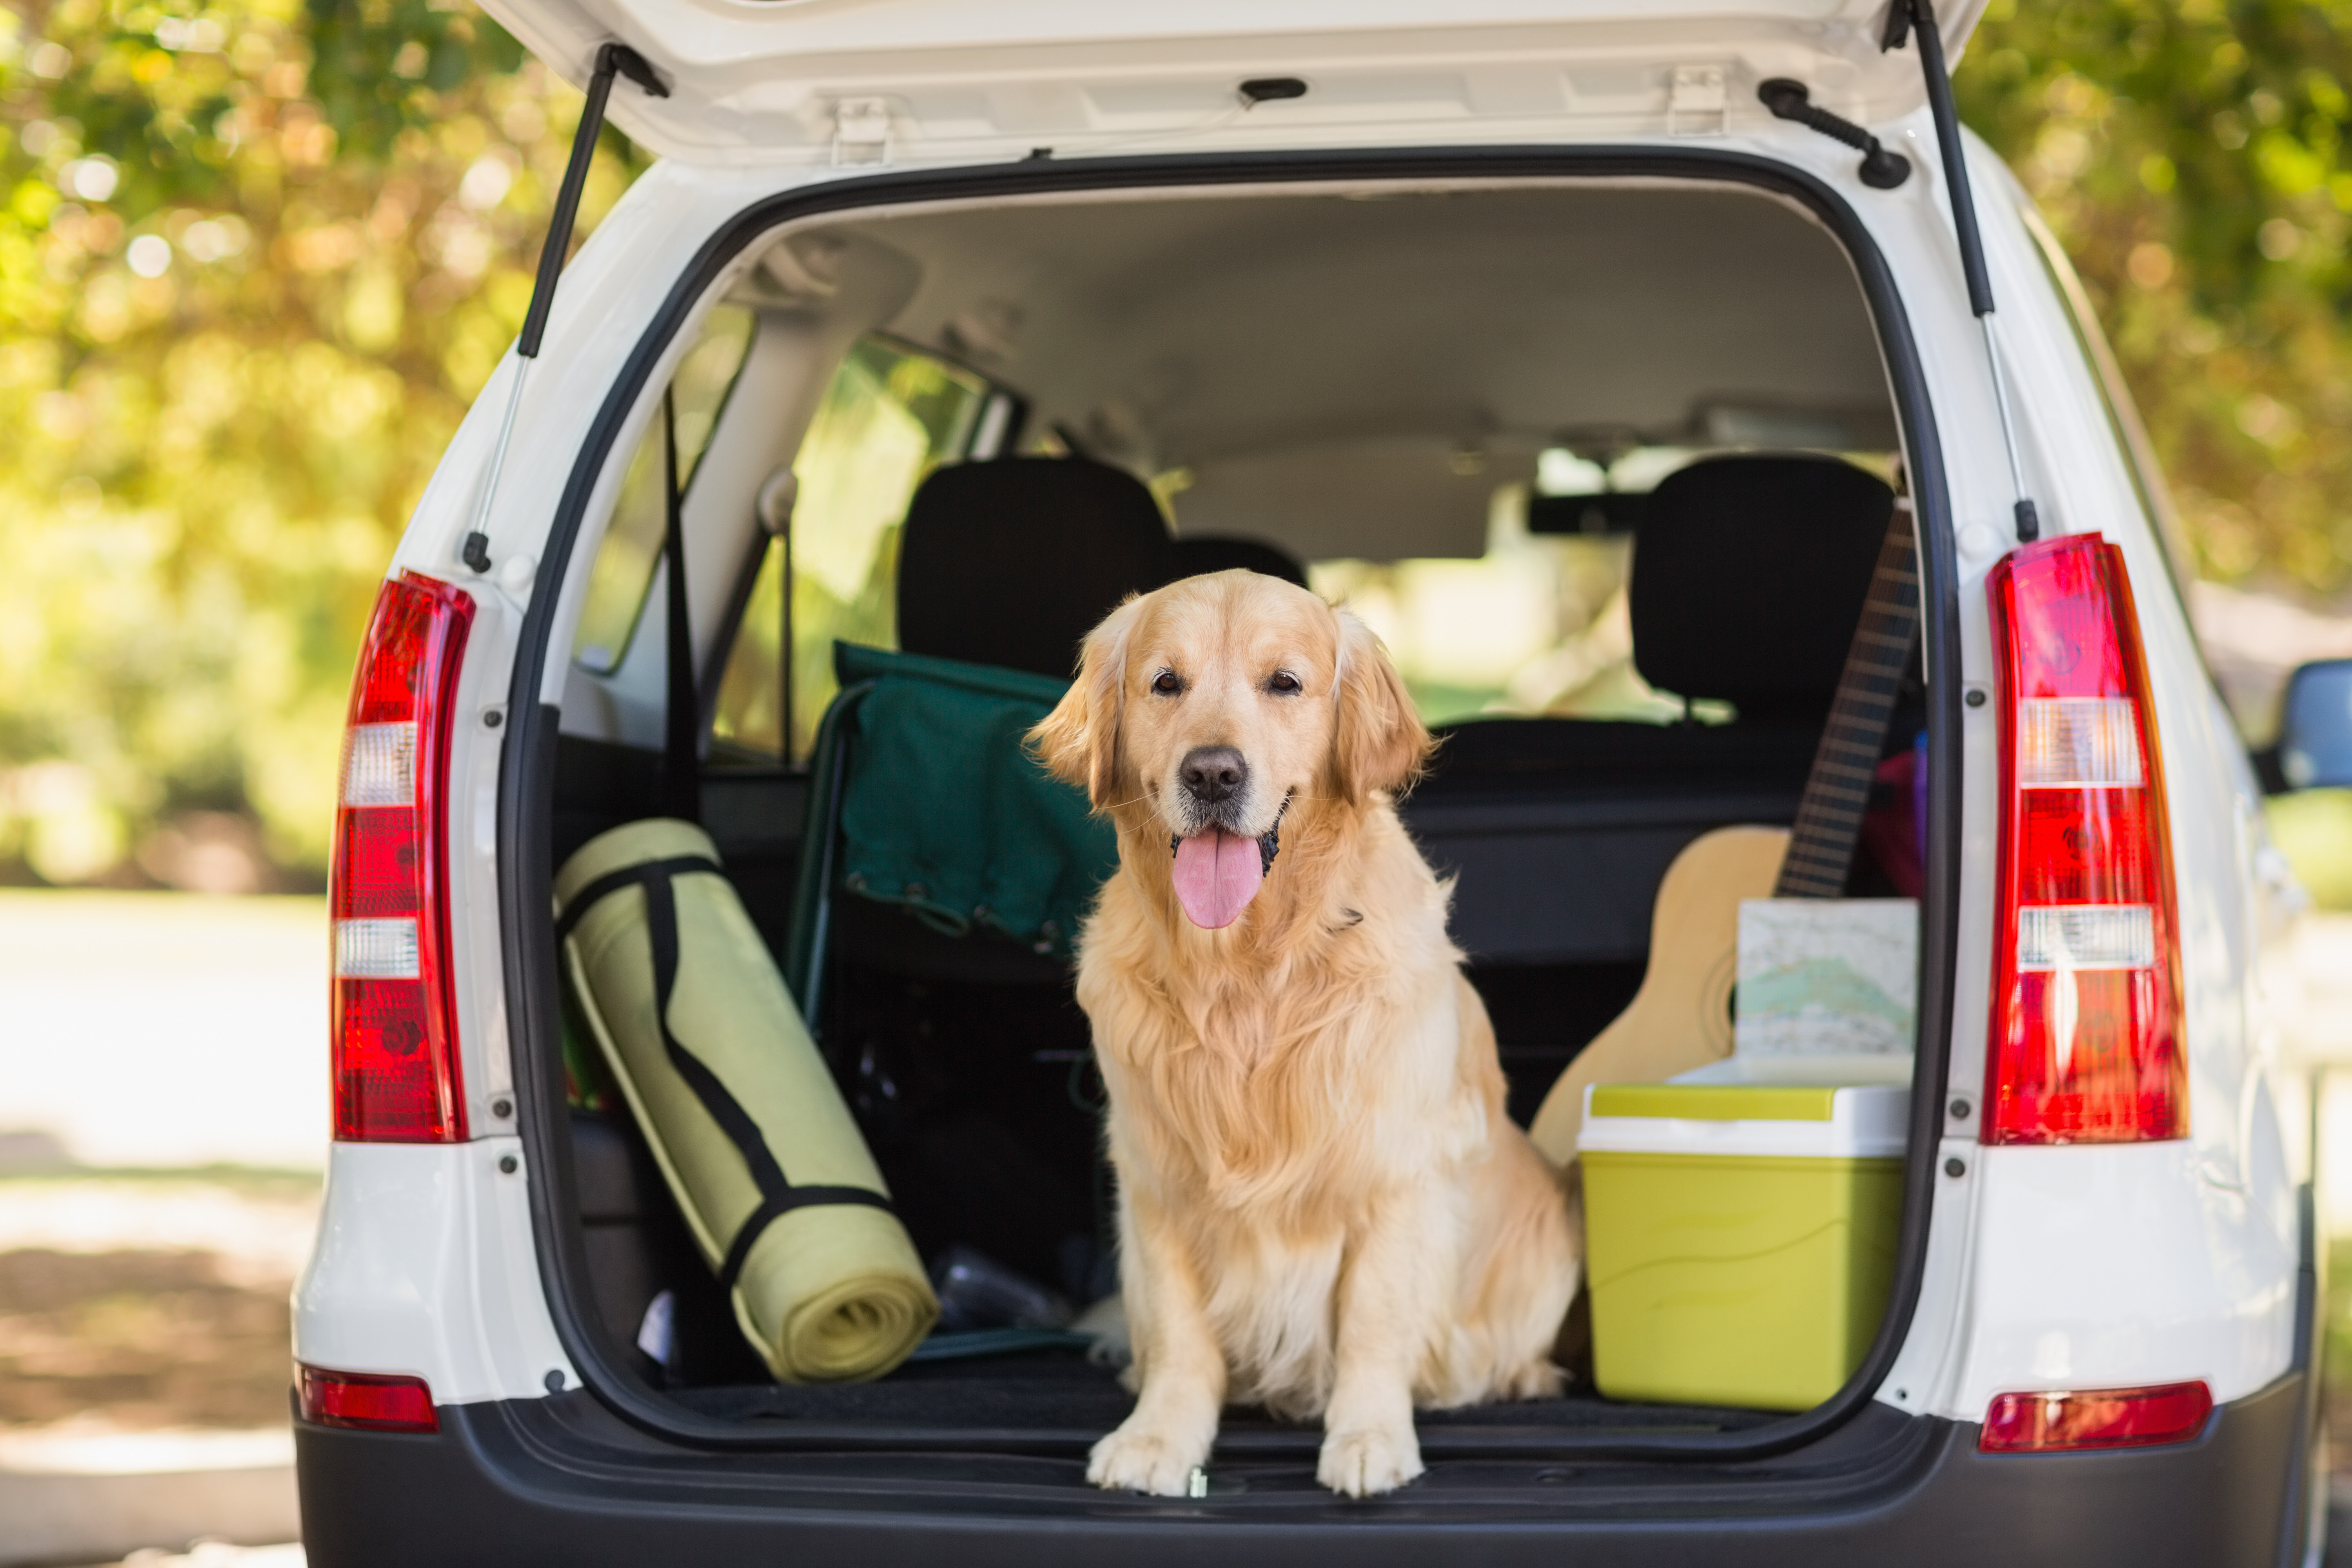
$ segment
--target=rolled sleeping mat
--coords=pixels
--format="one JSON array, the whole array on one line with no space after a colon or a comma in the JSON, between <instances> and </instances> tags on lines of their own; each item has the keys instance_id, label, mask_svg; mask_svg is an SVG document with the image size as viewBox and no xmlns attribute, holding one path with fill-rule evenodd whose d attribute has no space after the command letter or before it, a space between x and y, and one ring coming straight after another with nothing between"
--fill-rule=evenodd
<instances>
[{"instance_id":1,"label":"rolled sleeping mat","mask_svg":"<svg viewBox=\"0 0 2352 1568\"><path fill-rule=\"evenodd\" d=\"M555 879L559 942L585 1020L648 1142L698 1247L730 1294L740 1326L780 1382L843 1383L879 1377L899 1365L924 1339L938 1318L938 1302L874 1161L772 961L701 829L679 820L655 819L614 828L580 848Z\"/></svg>"}]
</instances>

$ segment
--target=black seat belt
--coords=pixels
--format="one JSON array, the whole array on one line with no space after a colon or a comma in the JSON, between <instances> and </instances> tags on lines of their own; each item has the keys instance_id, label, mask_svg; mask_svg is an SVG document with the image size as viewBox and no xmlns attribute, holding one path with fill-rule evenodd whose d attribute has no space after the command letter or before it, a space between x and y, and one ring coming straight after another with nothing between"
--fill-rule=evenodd
<instances>
[{"instance_id":1,"label":"black seat belt","mask_svg":"<svg viewBox=\"0 0 2352 1568\"><path fill-rule=\"evenodd\" d=\"M661 410L665 453L666 525L664 545L666 574L667 675L665 749L662 773L664 815L699 824L700 710L687 586L681 486L677 439L674 391L666 389Z\"/></svg>"}]
</instances>

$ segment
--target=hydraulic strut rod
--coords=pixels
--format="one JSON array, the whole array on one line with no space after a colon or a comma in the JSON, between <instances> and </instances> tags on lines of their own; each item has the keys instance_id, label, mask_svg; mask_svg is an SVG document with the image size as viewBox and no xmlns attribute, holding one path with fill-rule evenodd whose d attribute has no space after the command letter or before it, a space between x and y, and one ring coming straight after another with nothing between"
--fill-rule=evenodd
<instances>
[{"instance_id":1,"label":"hydraulic strut rod","mask_svg":"<svg viewBox=\"0 0 2352 1568\"><path fill-rule=\"evenodd\" d=\"M1995 307L1966 167L1962 142L1940 36L1930 0L1892 0L1882 44L1883 50L1901 48L1907 34L1916 33L1927 97L1936 130L1970 306L1979 321L2014 493L2015 536L2020 542L2032 542L2041 532L2036 505L2027 492L2007 390L1991 321Z\"/></svg>"},{"instance_id":2,"label":"hydraulic strut rod","mask_svg":"<svg viewBox=\"0 0 2352 1568\"><path fill-rule=\"evenodd\" d=\"M488 522L513 433L528 369L538 355L560 275L568 252L581 198L615 76L625 76L653 98L667 97L668 91L642 56L623 44L606 43L598 48L582 114L538 264L532 296L516 351L519 360L488 468L477 502L472 527L464 537L460 553L465 565L479 574L489 571Z\"/></svg>"}]
</instances>

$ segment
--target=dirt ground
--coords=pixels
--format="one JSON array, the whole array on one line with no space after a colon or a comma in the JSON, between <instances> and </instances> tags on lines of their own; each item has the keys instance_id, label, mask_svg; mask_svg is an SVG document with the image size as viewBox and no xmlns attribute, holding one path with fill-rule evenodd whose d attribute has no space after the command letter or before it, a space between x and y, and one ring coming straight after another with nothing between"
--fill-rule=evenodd
<instances>
[{"instance_id":1,"label":"dirt ground","mask_svg":"<svg viewBox=\"0 0 2352 1568\"><path fill-rule=\"evenodd\" d=\"M316 1178L305 1176L142 1176L0 1180L0 1430L70 1425L118 1431L260 1428L286 1423L290 1369L289 1296L315 1222Z\"/></svg>"},{"instance_id":2,"label":"dirt ground","mask_svg":"<svg viewBox=\"0 0 2352 1568\"><path fill-rule=\"evenodd\" d=\"M288 1281L257 1286L224 1278L218 1258L209 1254L136 1251L78 1254L38 1248L0 1254L0 1424L45 1426L103 1409L110 1423L124 1429L263 1426L286 1418L289 1366Z\"/></svg>"}]
</instances>

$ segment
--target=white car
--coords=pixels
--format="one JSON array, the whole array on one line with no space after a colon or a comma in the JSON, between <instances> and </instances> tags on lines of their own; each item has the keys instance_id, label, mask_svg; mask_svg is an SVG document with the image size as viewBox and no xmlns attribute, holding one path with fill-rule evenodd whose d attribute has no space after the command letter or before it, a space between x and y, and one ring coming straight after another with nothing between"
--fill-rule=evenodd
<instances>
[{"instance_id":1,"label":"white car","mask_svg":"<svg viewBox=\"0 0 2352 1568\"><path fill-rule=\"evenodd\" d=\"M2187 563L2144 441L2064 258L1999 161L1952 128L1941 76L1980 7L1912 27L1915 0L1716 2L1205 0L1182 7L1042 0L485 0L491 12L659 158L562 272L449 448L394 559L353 692L333 894L335 1136L318 1247L294 1297L303 1532L320 1568L381 1563L1274 1562L2115 1563L2316 1562L2325 1500L2308 1091L2271 1011L2271 974L2299 893L2263 837L2263 784L2201 662L2178 586ZM918 1361L878 1383L780 1384L749 1353L633 1128L568 1030L550 887L581 843L633 818L698 814L809 1018L924 1258L960 1244L1078 1304L1110 1286L1086 1036L1054 931L1025 947L840 886L811 777L839 639L1066 677L1075 637L1124 591L1233 564L1299 577L1371 618L1445 745L1405 814L1431 858L1458 875L1454 928L1496 1022L1521 1118L1640 985L1666 866L1709 828L1797 820L1894 494L1915 526L1919 639L1863 763L1879 794L1847 890L1919 900L1917 1024L1901 1215L1884 1320L1841 1390L1797 1413L1567 1398L1423 1417L1425 1479L1363 1503L1315 1485L1316 1432L1236 1411L1189 1499L1108 1494L1085 1483L1085 1452L1128 1408L1111 1373L1073 1350ZM2302 672L2275 767L2296 785L2352 783L2352 670Z\"/></svg>"}]
</instances>

